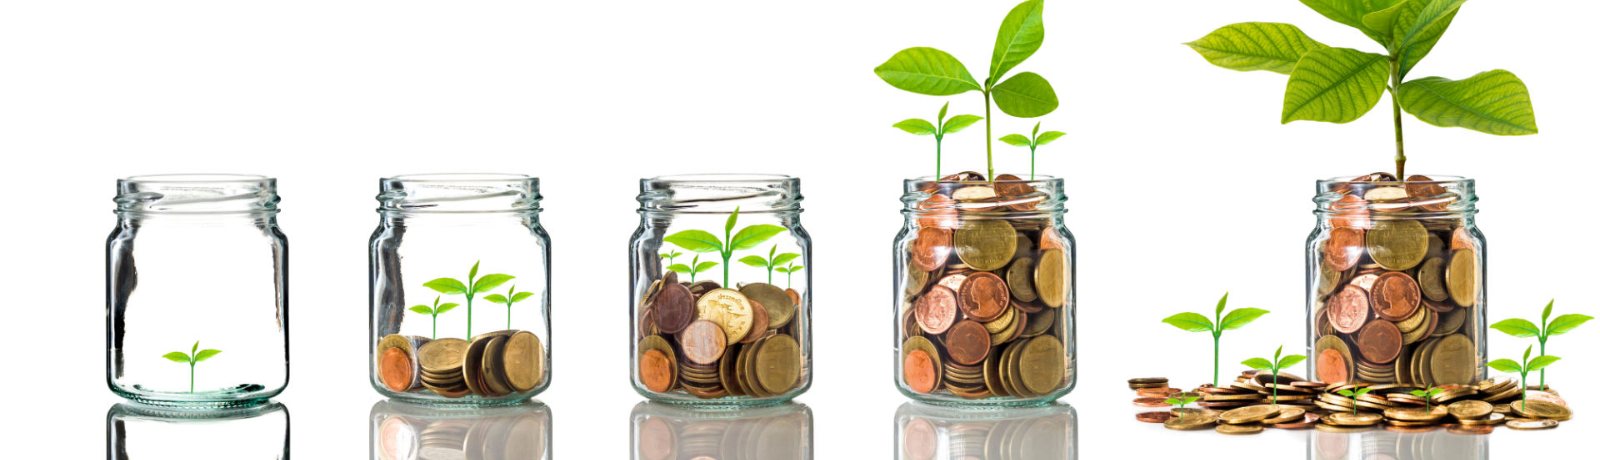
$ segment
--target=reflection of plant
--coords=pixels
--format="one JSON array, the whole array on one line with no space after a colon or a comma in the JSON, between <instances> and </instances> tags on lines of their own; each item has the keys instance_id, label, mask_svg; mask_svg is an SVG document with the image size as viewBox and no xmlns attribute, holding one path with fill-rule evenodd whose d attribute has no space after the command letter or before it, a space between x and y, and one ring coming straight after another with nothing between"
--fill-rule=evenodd
<instances>
[{"instance_id":1,"label":"reflection of plant","mask_svg":"<svg viewBox=\"0 0 1600 460\"><path fill-rule=\"evenodd\" d=\"M679 252L674 250L669 252L664 252L659 255L660 258L667 259L669 265L674 264L675 262L675 257L683 255Z\"/></svg>"},{"instance_id":2,"label":"reflection of plant","mask_svg":"<svg viewBox=\"0 0 1600 460\"><path fill-rule=\"evenodd\" d=\"M935 178L942 177L941 167L942 157L942 140L945 135L961 131L983 118L975 115L957 115L946 120L946 116L949 105L948 101L940 110L935 122L915 118L903 120L892 126L914 135L933 135L936 143L936 159Z\"/></svg>"},{"instance_id":3,"label":"reflection of plant","mask_svg":"<svg viewBox=\"0 0 1600 460\"><path fill-rule=\"evenodd\" d=\"M740 262L753 267L766 269L767 273L767 283L772 285L772 274L775 268L781 270L779 266L790 262L799 257L798 253L790 253L776 254L776 245L773 245L766 258L756 255L747 256L740 259Z\"/></svg>"},{"instance_id":4,"label":"reflection of plant","mask_svg":"<svg viewBox=\"0 0 1600 460\"><path fill-rule=\"evenodd\" d=\"M1041 123L1037 123L1033 129L1031 137L1020 134L1012 134L1004 136L999 140L1010 145L1020 147L1028 147L1030 150L1030 175L1029 180L1034 180L1036 149L1040 146L1045 145L1064 136L1065 133L1058 131L1047 131L1043 133L1039 133Z\"/></svg>"},{"instance_id":5,"label":"reflection of plant","mask_svg":"<svg viewBox=\"0 0 1600 460\"><path fill-rule=\"evenodd\" d=\"M452 278L440 278L429 281L423 285L445 295L462 295L466 297L467 325L466 337L472 337L472 302L478 293L490 290L516 277L504 274L487 274L478 278L479 262L475 262L469 272L466 283Z\"/></svg>"},{"instance_id":6,"label":"reflection of plant","mask_svg":"<svg viewBox=\"0 0 1600 460\"><path fill-rule=\"evenodd\" d=\"M1355 399L1372 391L1372 388L1368 387L1362 387L1364 388L1350 389L1342 389L1337 391L1337 394L1353 399ZM1352 414L1358 414L1359 404L1352 403Z\"/></svg>"},{"instance_id":7,"label":"reflection of plant","mask_svg":"<svg viewBox=\"0 0 1600 460\"><path fill-rule=\"evenodd\" d=\"M740 229L737 233L733 232L740 210L736 208L726 219L724 237L719 238L709 232L701 230L684 230L665 237L665 241L696 253L717 253L722 257L723 277L723 286L729 286L729 261L734 250L748 250L785 231L785 227L769 224L757 224Z\"/></svg>"},{"instance_id":8,"label":"reflection of plant","mask_svg":"<svg viewBox=\"0 0 1600 460\"><path fill-rule=\"evenodd\" d=\"M694 283L698 274L709 270L719 264L713 261L699 262L699 254L696 254L689 265L681 264L674 264L668 267L669 270L682 274L690 275L690 282Z\"/></svg>"},{"instance_id":9,"label":"reflection of plant","mask_svg":"<svg viewBox=\"0 0 1600 460\"><path fill-rule=\"evenodd\" d=\"M1546 354L1546 342L1550 336L1564 334L1593 319L1593 317L1581 314L1565 314L1557 317L1552 321L1550 317L1553 307L1553 298L1543 310L1540 325L1536 326L1530 321L1516 318L1506 319L1489 326L1512 336L1522 338L1537 338L1541 357ZM1545 370L1540 369L1540 387L1545 386Z\"/></svg>"},{"instance_id":10,"label":"reflection of plant","mask_svg":"<svg viewBox=\"0 0 1600 460\"><path fill-rule=\"evenodd\" d=\"M1229 295L1226 293L1218 302L1215 311L1215 322L1201 314L1195 313L1180 313L1163 319L1164 322L1189 332L1210 332L1213 338L1213 358L1214 366L1213 385L1217 386L1219 381L1220 337L1223 331L1237 329L1268 313L1267 310L1255 308L1244 308L1231 311L1224 318L1223 314Z\"/></svg>"},{"instance_id":11,"label":"reflection of plant","mask_svg":"<svg viewBox=\"0 0 1600 460\"><path fill-rule=\"evenodd\" d=\"M1269 371L1274 378L1274 384L1270 404L1276 404L1277 392L1276 378L1282 368L1289 367L1299 363L1304 360L1307 356L1295 354L1285 356L1281 356L1282 348L1280 344L1271 361L1264 358L1249 358L1241 363L1259 371Z\"/></svg>"},{"instance_id":12,"label":"reflection of plant","mask_svg":"<svg viewBox=\"0 0 1600 460\"><path fill-rule=\"evenodd\" d=\"M1488 366L1500 371L1519 374L1522 381L1522 409L1526 410L1527 392L1527 373L1537 370L1542 370L1560 359L1559 357L1546 355L1542 355L1529 360L1532 350L1531 344L1525 352L1521 363L1510 359L1499 359L1489 362Z\"/></svg>"},{"instance_id":13,"label":"reflection of plant","mask_svg":"<svg viewBox=\"0 0 1600 460\"><path fill-rule=\"evenodd\" d=\"M530 292L516 292L516 288L514 284L505 295L497 294L491 294L484 297L486 301L502 304L506 305L507 313L506 318L507 324L506 329L511 330L511 309L514 304L521 302L535 295Z\"/></svg>"},{"instance_id":14,"label":"reflection of plant","mask_svg":"<svg viewBox=\"0 0 1600 460\"><path fill-rule=\"evenodd\" d=\"M1443 390L1436 387L1430 387L1426 389L1413 390L1408 393L1425 401L1425 412L1431 413L1431 398L1441 393Z\"/></svg>"},{"instance_id":15,"label":"reflection of plant","mask_svg":"<svg viewBox=\"0 0 1600 460\"><path fill-rule=\"evenodd\" d=\"M417 313L428 315L432 318L432 334L431 338L437 339L437 316L455 308L460 305L456 303L448 303L440 304L440 298L436 296L432 307L420 304L410 307L410 310Z\"/></svg>"},{"instance_id":16,"label":"reflection of plant","mask_svg":"<svg viewBox=\"0 0 1600 460\"><path fill-rule=\"evenodd\" d=\"M1171 405L1175 405L1181 408L1185 407L1187 404L1192 403L1198 400L1200 396L1196 394L1189 394L1185 393L1170 397L1165 400L1165 403Z\"/></svg>"},{"instance_id":17,"label":"reflection of plant","mask_svg":"<svg viewBox=\"0 0 1600 460\"><path fill-rule=\"evenodd\" d=\"M190 372L190 387L189 392L194 394L195 388L195 365L221 353L221 350L211 349L202 350L198 349L198 340L192 345L191 352L187 353L176 351L165 354L163 357L171 361L179 363L188 364Z\"/></svg>"},{"instance_id":18,"label":"reflection of plant","mask_svg":"<svg viewBox=\"0 0 1600 460\"><path fill-rule=\"evenodd\" d=\"M792 289L792 274L805 268L803 265L795 265L791 262L790 264L784 267L780 267L775 269L777 272L786 274L786 288Z\"/></svg>"}]
</instances>

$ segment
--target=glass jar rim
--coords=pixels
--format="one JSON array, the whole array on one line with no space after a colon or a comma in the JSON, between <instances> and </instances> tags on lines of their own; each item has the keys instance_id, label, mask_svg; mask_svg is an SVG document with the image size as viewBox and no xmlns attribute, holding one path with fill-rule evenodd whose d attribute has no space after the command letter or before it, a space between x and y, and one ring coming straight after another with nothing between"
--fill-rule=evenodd
<instances>
[{"instance_id":1,"label":"glass jar rim","mask_svg":"<svg viewBox=\"0 0 1600 460\"><path fill-rule=\"evenodd\" d=\"M384 177L384 181L392 181L418 183L479 183L502 182L519 182L531 179L537 181L537 177L522 174L508 173L418 173L414 174L406 174Z\"/></svg>"},{"instance_id":2,"label":"glass jar rim","mask_svg":"<svg viewBox=\"0 0 1600 460\"><path fill-rule=\"evenodd\" d=\"M1370 175L1338 177L1316 180L1316 194L1313 198L1317 214L1328 216L1370 215L1378 219L1417 219L1454 218L1475 213L1478 199L1475 192L1475 180L1467 177L1442 175L1426 177L1430 180L1370 180ZM1398 195L1392 194L1374 198L1371 192L1380 189L1399 189Z\"/></svg>"},{"instance_id":3,"label":"glass jar rim","mask_svg":"<svg viewBox=\"0 0 1600 460\"><path fill-rule=\"evenodd\" d=\"M242 214L251 215L260 214L271 215L278 212L277 204L281 200L276 191L276 178L263 175L219 173L177 173L128 176L117 180L116 212L124 216L169 215L183 215L200 216Z\"/></svg>"},{"instance_id":4,"label":"glass jar rim","mask_svg":"<svg viewBox=\"0 0 1600 460\"><path fill-rule=\"evenodd\" d=\"M380 194L376 197L380 204L379 212L394 216L417 214L472 214L537 213L542 196L539 191L540 179L534 176L510 173L423 173L391 176L380 179Z\"/></svg>"},{"instance_id":5,"label":"glass jar rim","mask_svg":"<svg viewBox=\"0 0 1600 460\"><path fill-rule=\"evenodd\" d=\"M791 175L748 173L698 173L657 176L640 180L639 212L648 213L721 214L738 210L743 213L797 213L801 211L800 178Z\"/></svg>"},{"instance_id":6,"label":"glass jar rim","mask_svg":"<svg viewBox=\"0 0 1600 460\"><path fill-rule=\"evenodd\" d=\"M131 184L205 184L259 182L274 180L274 178L262 175L223 173L168 173L164 174L138 175L123 177L120 182Z\"/></svg>"},{"instance_id":7,"label":"glass jar rim","mask_svg":"<svg viewBox=\"0 0 1600 460\"><path fill-rule=\"evenodd\" d=\"M1434 185L1442 185L1457 184L1469 186L1475 184L1475 179L1461 176L1441 175L1421 175L1430 179L1425 181L1417 180L1405 180L1379 181L1363 180L1367 175L1359 176L1342 176L1316 180L1319 188L1348 184L1370 184L1376 186Z\"/></svg>"}]
</instances>

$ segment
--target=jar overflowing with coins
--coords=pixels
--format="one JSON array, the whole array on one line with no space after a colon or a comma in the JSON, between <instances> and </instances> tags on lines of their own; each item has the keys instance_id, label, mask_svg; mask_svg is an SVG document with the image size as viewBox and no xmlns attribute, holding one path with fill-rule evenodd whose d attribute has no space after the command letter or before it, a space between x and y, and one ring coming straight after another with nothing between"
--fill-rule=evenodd
<instances>
[{"instance_id":1,"label":"jar overflowing with coins","mask_svg":"<svg viewBox=\"0 0 1600 460\"><path fill-rule=\"evenodd\" d=\"M631 373L634 389L653 401L685 404L743 406L785 402L809 389L811 377L810 346L810 238L799 222L801 199L798 179L790 176L710 174L659 177L641 180L640 206L641 222L630 243Z\"/></svg>"},{"instance_id":2,"label":"jar overflowing with coins","mask_svg":"<svg viewBox=\"0 0 1600 460\"><path fill-rule=\"evenodd\" d=\"M377 391L394 399L437 404L502 405L526 401L547 387L550 374L550 344L549 237L539 221L540 197L537 178L507 174L430 174L392 177L380 180L380 222L370 241L370 382Z\"/></svg>"},{"instance_id":3,"label":"jar overflowing with coins","mask_svg":"<svg viewBox=\"0 0 1600 460\"><path fill-rule=\"evenodd\" d=\"M895 460L955 460L978 459L1008 460L1043 459L1078 460L1078 430L1077 413L1071 405L1056 404L999 411L976 411L944 406L904 403L896 412Z\"/></svg>"},{"instance_id":4,"label":"jar overflowing with coins","mask_svg":"<svg viewBox=\"0 0 1600 460\"><path fill-rule=\"evenodd\" d=\"M990 181L975 173L968 172L937 179L905 180L905 225L895 242L895 278L896 384L902 393L919 401L942 404L1033 405L1051 402L1070 392L1075 384L1075 241L1063 222L1065 197L1061 178L1022 179L1003 174Z\"/></svg>"},{"instance_id":5,"label":"jar overflowing with coins","mask_svg":"<svg viewBox=\"0 0 1600 460\"><path fill-rule=\"evenodd\" d=\"M1402 181L1384 172L1370 175L1319 181L1316 200L1318 224L1307 242L1310 370L1319 382L1358 382L1428 387L1477 383L1486 377L1485 241L1474 222L1476 196L1473 179L1412 176Z\"/></svg>"}]
</instances>

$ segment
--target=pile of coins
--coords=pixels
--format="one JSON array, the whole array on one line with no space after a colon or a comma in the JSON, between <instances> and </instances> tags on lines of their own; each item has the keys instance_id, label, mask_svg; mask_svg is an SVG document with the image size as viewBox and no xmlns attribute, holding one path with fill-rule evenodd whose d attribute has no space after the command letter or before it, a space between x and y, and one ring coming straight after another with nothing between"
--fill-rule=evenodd
<instances>
[{"instance_id":1,"label":"pile of coins","mask_svg":"<svg viewBox=\"0 0 1600 460\"><path fill-rule=\"evenodd\" d=\"M1062 235L1053 228L1053 218L1037 214L1037 206L1045 197L1016 176L1002 175L989 183L973 172L946 177L917 205L915 237L905 247L902 264L906 269L900 326L902 386L918 394L945 393L969 399L996 397L1030 398L1050 395L1068 385L1072 368L1064 340L1071 289L1071 263Z\"/></svg>"},{"instance_id":2,"label":"pile of coins","mask_svg":"<svg viewBox=\"0 0 1600 460\"><path fill-rule=\"evenodd\" d=\"M656 393L666 393L678 390L702 399L741 396L760 398L785 395L803 382L804 353L795 337L801 300L798 292L763 283L746 283L735 289L724 288L712 281L679 283L676 273L668 272L663 278L652 283L641 300L639 322L641 340L637 346L638 381L646 390Z\"/></svg>"},{"instance_id":3,"label":"pile of coins","mask_svg":"<svg viewBox=\"0 0 1600 460\"><path fill-rule=\"evenodd\" d=\"M1350 382L1393 383L1426 387L1473 383L1480 378L1481 285L1480 250L1462 215L1446 213L1457 197L1424 176L1411 176L1403 186L1385 173L1376 173L1345 184L1342 197L1329 205L1329 226L1320 242L1313 316L1314 352L1311 365L1316 379L1332 383Z\"/></svg>"},{"instance_id":4,"label":"pile of coins","mask_svg":"<svg viewBox=\"0 0 1600 460\"><path fill-rule=\"evenodd\" d=\"M501 330L481 334L469 340L455 338L429 339L415 336L387 335L379 341L376 355L379 381L388 389L395 392L426 391L448 398L459 398L470 394L493 398L528 392L539 386L544 378L544 353L540 339L530 331Z\"/></svg>"}]
</instances>

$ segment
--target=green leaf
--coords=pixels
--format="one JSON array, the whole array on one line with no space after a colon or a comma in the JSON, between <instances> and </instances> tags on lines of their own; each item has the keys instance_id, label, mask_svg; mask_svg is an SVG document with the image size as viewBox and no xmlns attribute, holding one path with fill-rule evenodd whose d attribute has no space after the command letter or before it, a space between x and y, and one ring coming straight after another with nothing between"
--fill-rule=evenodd
<instances>
[{"instance_id":1,"label":"green leaf","mask_svg":"<svg viewBox=\"0 0 1600 460\"><path fill-rule=\"evenodd\" d=\"M1399 56L1402 63L1401 75L1402 77L1433 48L1452 22L1454 17L1466 0L1431 0L1426 3L1407 24L1408 28L1403 35L1396 32L1394 37L1398 44ZM1424 0L1411 0L1412 8Z\"/></svg>"},{"instance_id":2,"label":"green leaf","mask_svg":"<svg viewBox=\"0 0 1600 460\"><path fill-rule=\"evenodd\" d=\"M1241 363L1245 365L1257 370L1266 370L1270 371L1272 368L1272 363L1266 359L1257 357L1248 359Z\"/></svg>"},{"instance_id":3,"label":"green leaf","mask_svg":"<svg viewBox=\"0 0 1600 460\"><path fill-rule=\"evenodd\" d=\"M1010 134L1004 136L999 139L1002 142L1013 146L1022 147L1031 147L1031 142L1026 136L1019 134Z\"/></svg>"},{"instance_id":4,"label":"green leaf","mask_svg":"<svg viewBox=\"0 0 1600 460\"><path fill-rule=\"evenodd\" d=\"M472 288L472 292L482 292L491 290L515 278L515 276L503 274L489 274L483 276L476 281Z\"/></svg>"},{"instance_id":5,"label":"green leaf","mask_svg":"<svg viewBox=\"0 0 1600 460\"><path fill-rule=\"evenodd\" d=\"M1514 337L1524 338L1537 337L1540 333L1539 327L1526 319L1512 318L1493 323L1490 327Z\"/></svg>"},{"instance_id":6,"label":"green leaf","mask_svg":"<svg viewBox=\"0 0 1600 460\"><path fill-rule=\"evenodd\" d=\"M1561 359L1560 357L1549 355L1543 355L1532 359L1527 366L1527 372L1534 372L1545 368Z\"/></svg>"},{"instance_id":7,"label":"green leaf","mask_svg":"<svg viewBox=\"0 0 1600 460\"><path fill-rule=\"evenodd\" d=\"M1224 296L1221 297L1216 305L1215 310L1214 316L1220 317L1226 306L1230 293L1225 292Z\"/></svg>"},{"instance_id":8,"label":"green leaf","mask_svg":"<svg viewBox=\"0 0 1600 460\"><path fill-rule=\"evenodd\" d=\"M721 240L711 233L701 230L684 230L665 237L664 241L694 252L703 253L720 252L723 246Z\"/></svg>"},{"instance_id":9,"label":"green leaf","mask_svg":"<svg viewBox=\"0 0 1600 460\"><path fill-rule=\"evenodd\" d=\"M768 267L767 259L755 255L751 255L740 259L739 261L753 267L764 268Z\"/></svg>"},{"instance_id":10,"label":"green leaf","mask_svg":"<svg viewBox=\"0 0 1600 460\"><path fill-rule=\"evenodd\" d=\"M1429 397L1428 391L1422 390L1413 390L1409 392L1410 395L1421 398L1425 398Z\"/></svg>"},{"instance_id":11,"label":"green leaf","mask_svg":"<svg viewBox=\"0 0 1600 460\"><path fill-rule=\"evenodd\" d=\"M1352 398L1356 396L1355 392L1349 389L1337 390L1337 394L1348 397Z\"/></svg>"},{"instance_id":12,"label":"green leaf","mask_svg":"<svg viewBox=\"0 0 1600 460\"><path fill-rule=\"evenodd\" d=\"M1042 146L1059 139L1060 138L1065 136L1065 133L1060 131L1048 131L1039 134L1035 142L1037 146Z\"/></svg>"},{"instance_id":13,"label":"green leaf","mask_svg":"<svg viewBox=\"0 0 1600 460\"><path fill-rule=\"evenodd\" d=\"M1440 127L1461 127L1496 135L1530 135L1538 132L1530 96L1524 83L1510 71L1492 70L1458 81L1437 77L1420 78L1403 83L1400 88L1401 107L1423 121Z\"/></svg>"},{"instance_id":14,"label":"green leaf","mask_svg":"<svg viewBox=\"0 0 1600 460\"><path fill-rule=\"evenodd\" d=\"M469 275L467 279L469 282L475 279L477 279L477 275L481 261L476 261L469 271Z\"/></svg>"},{"instance_id":15,"label":"green leaf","mask_svg":"<svg viewBox=\"0 0 1600 460\"><path fill-rule=\"evenodd\" d=\"M702 262L696 265L693 270L693 273L701 273L709 270L718 264L718 262L710 261Z\"/></svg>"},{"instance_id":16,"label":"green leaf","mask_svg":"<svg viewBox=\"0 0 1600 460\"><path fill-rule=\"evenodd\" d=\"M1266 310L1257 308L1242 308L1228 312L1221 321L1221 325L1220 330L1233 330L1244 326L1264 315L1270 312Z\"/></svg>"},{"instance_id":17,"label":"green leaf","mask_svg":"<svg viewBox=\"0 0 1600 460\"><path fill-rule=\"evenodd\" d=\"M1521 365L1515 361L1508 359L1498 359L1488 363L1489 367L1503 372L1514 373L1522 373Z\"/></svg>"},{"instance_id":18,"label":"green leaf","mask_svg":"<svg viewBox=\"0 0 1600 460\"><path fill-rule=\"evenodd\" d=\"M1202 315L1196 313L1186 312L1170 316L1162 320L1163 322L1174 326L1189 332L1210 332L1214 329L1211 320Z\"/></svg>"},{"instance_id":19,"label":"green leaf","mask_svg":"<svg viewBox=\"0 0 1600 460\"><path fill-rule=\"evenodd\" d=\"M1307 356L1295 354L1282 357L1278 362L1279 369L1289 368L1305 360Z\"/></svg>"},{"instance_id":20,"label":"green leaf","mask_svg":"<svg viewBox=\"0 0 1600 460\"><path fill-rule=\"evenodd\" d=\"M1370 13L1388 8L1394 4L1397 0L1301 0L1301 2L1326 17L1340 23L1360 30L1376 40L1382 40L1382 35L1376 33L1363 22L1363 18Z\"/></svg>"},{"instance_id":21,"label":"green leaf","mask_svg":"<svg viewBox=\"0 0 1600 460\"><path fill-rule=\"evenodd\" d=\"M434 314L436 315L445 313L459 306L459 304L455 303L445 303L438 306Z\"/></svg>"},{"instance_id":22,"label":"green leaf","mask_svg":"<svg viewBox=\"0 0 1600 460\"><path fill-rule=\"evenodd\" d=\"M801 255L796 253L784 253L778 255L772 259L771 264L774 266L780 266L797 259Z\"/></svg>"},{"instance_id":23,"label":"green leaf","mask_svg":"<svg viewBox=\"0 0 1600 460\"><path fill-rule=\"evenodd\" d=\"M510 300L512 303L516 303L521 302L533 296L535 294L531 292L521 292L513 295Z\"/></svg>"},{"instance_id":24,"label":"green leaf","mask_svg":"<svg viewBox=\"0 0 1600 460\"><path fill-rule=\"evenodd\" d=\"M1047 115L1060 105L1055 92L1045 78L1033 72L1024 72L1015 75L993 87L992 93L995 105L1004 113L1019 118L1031 118Z\"/></svg>"},{"instance_id":25,"label":"green leaf","mask_svg":"<svg viewBox=\"0 0 1600 460\"><path fill-rule=\"evenodd\" d=\"M1361 18L1362 23L1366 29L1371 30L1376 36L1372 37L1388 49L1393 50L1397 46L1396 36L1403 36L1416 15L1427 0L1420 0L1416 2L1408 0L1401 0L1390 7L1368 13Z\"/></svg>"},{"instance_id":26,"label":"green leaf","mask_svg":"<svg viewBox=\"0 0 1600 460\"><path fill-rule=\"evenodd\" d=\"M792 272L786 267L778 267L773 269L775 272L787 274Z\"/></svg>"},{"instance_id":27,"label":"green leaf","mask_svg":"<svg viewBox=\"0 0 1600 460\"><path fill-rule=\"evenodd\" d=\"M1328 47L1312 39L1294 25L1281 23L1248 22L1225 26L1187 45L1211 63L1220 67L1241 71L1263 70L1285 74L1289 74L1304 55L1312 50Z\"/></svg>"},{"instance_id":28,"label":"green leaf","mask_svg":"<svg viewBox=\"0 0 1600 460\"><path fill-rule=\"evenodd\" d=\"M1355 395L1358 396L1366 394L1373 390L1371 387L1367 387L1363 388L1360 388L1355 391Z\"/></svg>"},{"instance_id":29,"label":"green leaf","mask_svg":"<svg viewBox=\"0 0 1600 460\"><path fill-rule=\"evenodd\" d=\"M1530 357L1531 353L1533 347L1530 345L1525 351L1525 352L1522 359L1524 363L1526 363Z\"/></svg>"},{"instance_id":30,"label":"green leaf","mask_svg":"<svg viewBox=\"0 0 1600 460\"><path fill-rule=\"evenodd\" d=\"M1546 329L1547 336L1559 335L1564 334L1594 318L1590 316L1581 314L1565 314L1557 317L1549 323Z\"/></svg>"},{"instance_id":31,"label":"green leaf","mask_svg":"<svg viewBox=\"0 0 1600 460\"><path fill-rule=\"evenodd\" d=\"M949 134L959 132L973 125L977 122L982 120L983 117L967 114L953 116L946 122L943 128L943 134Z\"/></svg>"},{"instance_id":32,"label":"green leaf","mask_svg":"<svg viewBox=\"0 0 1600 460\"><path fill-rule=\"evenodd\" d=\"M1018 5L1011 10L1001 24L996 40L990 67L989 82L995 81L1036 52L1041 47L1044 36L1044 28L1042 16L1043 0L1028 0Z\"/></svg>"},{"instance_id":33,"label":"green leaf","mask_svg":"<svg viewBox=\"0 0 1600 460\"><path fill-rule=\"evenodd\" d=\"M494 303L505 304L507 299L503 296L499 294L491 294L484 297L484 300Z\"/></svg>"},{"instance_id":34,"label":"green leaf","mask_svg":"<svg viewBox=\"0 0 1600 460\"><path fill-rule=\"evenodd\" d=\"M736 207L734 211L728 217L725 222L725 234L731 234L733 229L736 225L738 217L740 212L740 208Z\"/></svg>"},{"instance_id":35,"label":"green leaf","mask_svg":"<svg viewBox=\"0 0 1600 460\"><path fill-rule=\"evenodd\" d=\"M882 80L899 89L921 94L937 96L946 96L982 89L962 63L950 54L937 49L925 47L915 47L902 50L873 70Z\"/></svg>"},{"instance_id":36,"label":"green leaf","mask_svg":"<svg viewBox=\"0 0 1600 460\"><path fill-rule=\"evenodd\" d=\"M800 271L801 270L806 267L802 265L795 265L790 267L791 273Z\"/></svg>"},{"instance_id":37,"label":"green leaf","mask_svg":"<svg viewBox=\"0 0 1600 460\"><path fill-rule=\"evenodd\" d=\"M451 295L461 295L467 293L467 286L460 281L452 278L438 278L425 283L422 285L442 294Z\"/></svg>"},{"instance_id":38,"label":"green leaf","mask_svg":"<svg viewBox=\"0 0 1600 460\"><path fill-rule=\"evenodd\" d=\"M740 230L732 237L729 246L733 250L744 250L751 249L771 238L788 230L784 227L770 224L759 224L746 227Z\"/></svg>"},{"instance_id":39,"label":"green leaf","mask_svg":"<svg viewBox=\"0 0 1600 460\"><path fill-rule=\"evenodd\" d=\"M893 125L894 127L911 134L918 135L932 135L936 134L936 129L932 123L921 119L914 118L904 120Z\"/></svg>"},{"instance_id":40,"label":"green leaf","mask_svg":"<svg viewBox=\"0 0 1600 460\"><path fill-rule=\"evenodd\" d=\"M163 357L171 361L188 364L189 362L189 355L179 351L175 351L163 355Z\"/></svg>"},{"instance_id":41,"label":"green leaf","mask_svg":"<svg viewBox=\"0 0 1600 460\"><path fill-rule=\"evenodd\" d=\"M222 352L221 350L211 349L206 349L204 350L200 350L195 356L194 363L202 362Z\"/></svg>"},{"instance_id":42,"label":"green leaf","mask_svg":"<svg viewBox=\"0 0 1600 460\"><path fill-rule=\"evenodd\" d=\"M678 263L680 264L673 264L667 267L668 270L678 273L685 274L691 274L691 268L685 264Z\"/></svg>"},{"instance_id":43,"label":"green leaf","mask_svg":"<svg viewBox=\"0 0 1600 460\"><path fill-rule=\"evenodd\" d=\"M1344 123L1356 120L1373 108L1384 93L1389 75L1385 56L1344 48L1324 48L1308 52L1291 73L1285 94L1282 116L1282 123L1304 120Z\"/></svg>"},{"instance_id":44,"label":"green leaf","mask_svg":"<svg viewBox=\"0 0 1600 460\"><path fill-rule=\"evenodd\" d=\"M433 315L434 313L433 309L425 305L416 305L409 308L410 311L426 315Z\"/></svg>"},{"instance_id":45,"label":"green leaf","mask_svg":"<svg viewBox=\"0 0 1600 460\"><path fill-rule=\"evenodd\" d=\"M949 105L949 102L946 102L941 108L938 114L936 122L939 124L943 124L947 114Z\"/></svg>"},{"instance_id":46,"label":"green leaf","mask_svg":"<svg viewBox=\"0 0 1600 460\"><path fill-rule=\"evenodd\" d=\"M193 345L191 351L191 355L192 355L198 351L198 341L196 341Z\"/></svg>"},{"instance_id":47,"label":"green leaf","mask_svg":"<svg viewBox=\"0 0 1600 460\"><path fill-rule=\"evenodd\" d=\"M1552 298L1547 304L1542 311L1541 317L1542 323L1548 324L1548 321L1553 311L1553 304L1554 300Z\"/></svg>"}]
</instances>

